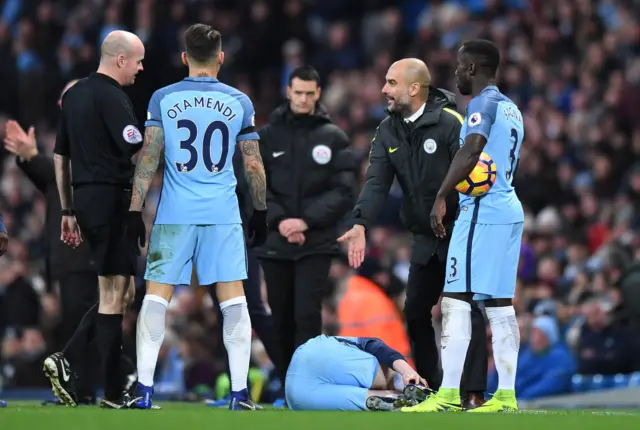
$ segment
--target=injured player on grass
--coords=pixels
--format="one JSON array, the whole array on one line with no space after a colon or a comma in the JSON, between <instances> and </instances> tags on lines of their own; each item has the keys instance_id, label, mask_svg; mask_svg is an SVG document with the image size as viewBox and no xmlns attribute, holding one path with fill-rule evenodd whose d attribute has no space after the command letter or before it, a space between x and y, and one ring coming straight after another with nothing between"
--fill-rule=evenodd
<instances>
[{"instance_id":1,"label":"injured player on grass","mask_svg":"<svg viewBox=\"0 0 640 430\"><path fill-rule=\"evenodd\" d=\"M322 335L312 339L299 347L294 354L286 376L285 389L288 407L293 410L394 411L402 407L418 404L430 393L423 378L409 365L401 354L389 347L380 340L373 338L355 338Z\"/></svg>"}]
</instances>

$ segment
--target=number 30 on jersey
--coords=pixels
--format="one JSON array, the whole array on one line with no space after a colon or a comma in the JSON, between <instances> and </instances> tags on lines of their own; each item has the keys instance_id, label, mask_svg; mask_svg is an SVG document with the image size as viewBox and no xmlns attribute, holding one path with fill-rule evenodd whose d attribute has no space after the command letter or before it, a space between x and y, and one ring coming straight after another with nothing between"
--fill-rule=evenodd
<instances>
[{"instance_id":1,"label":"number 30 on jersey","mask_svg":"<svg viewBox=\"0 0 640 430\"><path fill-rule=\"evenodd\" d=\"M202 160L207 170L212 173L218 173L224 169L226 163L229 150L230 138L230 133L227 124L222 121L212 121L206 128L202 137ZM181 173L188 173L195 169L199 160L199 155L197 149L194 144L198 137L198 129L196 124L192 121L188 119L180 119L176 124L178 129L187 129L189 133L187 139L180 141L180 149L185 150L189 152L189 160L183 163L175 162L177 171ZM212 159L212 140L216 132L220 133L221 152L220 159L214 163Z\"/></svg>"}]
</instances>

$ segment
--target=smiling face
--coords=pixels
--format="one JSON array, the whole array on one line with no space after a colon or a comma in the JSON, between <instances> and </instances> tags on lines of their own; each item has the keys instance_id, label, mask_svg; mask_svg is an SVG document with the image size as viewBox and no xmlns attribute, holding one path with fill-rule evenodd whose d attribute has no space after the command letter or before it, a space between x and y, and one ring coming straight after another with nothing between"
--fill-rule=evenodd
<instances>
[{"instance_id":1,"label":"smiling face","mask_svg":"<svg viewBox=\"0 0 640 430\"><path fill-rule=\"evenodd\" d=\"M408 82L404 67L398 64L394 64L389 69L385 77L385 84L382 89L382 91L387 101L387 107L390 112L397 113L404 113L411 110L411 97L409 93L409 88L412 83Z\"/></svg>"}]
</instances>

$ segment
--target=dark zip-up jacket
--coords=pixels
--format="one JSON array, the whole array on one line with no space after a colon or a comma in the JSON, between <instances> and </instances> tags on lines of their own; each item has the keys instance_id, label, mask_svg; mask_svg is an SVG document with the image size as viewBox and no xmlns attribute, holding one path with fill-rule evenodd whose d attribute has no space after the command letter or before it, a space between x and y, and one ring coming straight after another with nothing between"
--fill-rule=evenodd
<instances>
[{"instance_id":1,"label":"dark zip-up jacket","mask_svg":"<svg viewBox=\"0 0 640 430\"><path fill-rule=\"evenodd\" d=\"M348 147L350 142L346 134L332 122L320 104L312 115L295 115L286 103L273 112L267 125L259 131L261 152L267 177L267 197L269 234L265 245L257 249L257 254L264 259L282 259L295 260L311 254L332 254L337 252L338 224L348 213L354 201L357 178L357 164ZM280 222L289 218L301 218L307 223L308 229L305 233L306 241L303 245L291 244L279 232Z\"/></svg>"},{"instance_id":2,"label":"dark zip-up jacket","mask_svg":"<svg viewBox=\"0 0 640 430\"><path fill-rule=\"evenodd\" d=\"M456 102L454 93L432 87L423 113L414 123L407 123L401 116L393 114L384 119L377 128L370 151L370 165L367 170L366 181L353 211L353 224L359 224L368 229L376 220L382 206L385 202L395 176L403 190L404 198L401 214L401 218L406 228L414 234L414 242L412 261L425 263L436 251L443 261L446 257L446 246L441 247L430 227L430 213L437 193L447 173L452 160L460 146L459 136L463 118L456 110ZM450 236L458 208L458 196L453 192L447 199L447 212L443 222Z\"/></svg>"}]
</instances>

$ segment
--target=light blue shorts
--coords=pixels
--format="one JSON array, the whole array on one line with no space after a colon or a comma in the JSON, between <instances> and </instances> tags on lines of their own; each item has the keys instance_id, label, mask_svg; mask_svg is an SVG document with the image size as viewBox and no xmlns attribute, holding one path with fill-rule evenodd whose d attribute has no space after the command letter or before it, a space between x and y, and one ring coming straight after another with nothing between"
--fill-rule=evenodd
<instances>
[{"instance_id":1,"label":"light blue shorts","mask_svg":"<svg viewBox=\"0 0 640 430\"><path fill-rule=\"evenodd\" d=\"M152 227L149 243L145 280L171 285L190 284L193 265L195 265L199 285L209 285L218 282L242 281L247 278L247 263L244 233L241 224L215 225L193 225L157 224Z\"/></svg>"},{"instance_id":2,"label":"light blue shorts","mask_svg":"<svg viewBox=\"0 0 640 430\"><path fill-rule=\"evenodd\" d=\"M455 224L448 252L446 278L443 292L454 293L475 293L474 299L478 300L506 298L514 298L523 227L523 223L507 224L479 224L464 220L458 220Z\"/></svg>"},{"instance_id":3,"label":"light blue shorts","mask_svg":"<svg viewBox=\"0 0 640 430\"><path fill-rule=\"evenodd\" d=\"M299 347L294 354L286 376L285 389L287 404L291 410L327 410L358 411L367 410L366 405L367 394L375 379L379 364L375 357L353 346L340 342L334 338L322 335L312 339Z\"/></svg>"}]
</instances>

